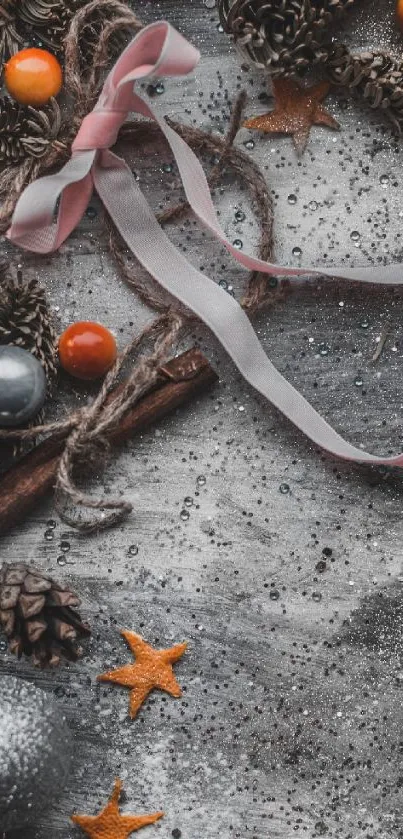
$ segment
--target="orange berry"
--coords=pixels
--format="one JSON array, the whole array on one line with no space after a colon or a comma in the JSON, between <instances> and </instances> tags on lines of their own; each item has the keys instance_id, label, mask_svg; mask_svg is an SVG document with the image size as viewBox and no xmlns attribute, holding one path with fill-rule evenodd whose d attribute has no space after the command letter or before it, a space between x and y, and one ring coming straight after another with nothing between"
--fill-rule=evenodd
<instances>
[{"instance_id":1,"label":"orange berry","mask_svg":"<svg viewBox=\"0 0 403 839\"><path fill-rule=\"evenodd\" d=\"M397 22L401 29L403 29L403 0L397 0L396 11Z\"/></svg>"},{"instance_id":2,"label":"orange berry","mask_svg":"<svg viewBox=\"0 0 403 839\"><path fill-rule=\"evenodd\" d=\"M114 337L107 328L97 323L84 321L74 323L65 330L59 340L59 356L62 367L69 373L79 379L88 380L96 379L104 375L113 364L117 356L117 349Z\"/></svg>"},{"instance_id":3,"label":"orange berry","mask_svg":"<svg viewBox=\"0 0 403 839\"><path fill-rule=\"evenodd\" d=\"M37 48L29 48L21 51L11 57L5 66L5 81L6 87L11 96L21 104L37 107L46 103L52 97L57 96L62 87L63 80L62 69L57 59L48 51Z\"/></svg>"}]
</instances>

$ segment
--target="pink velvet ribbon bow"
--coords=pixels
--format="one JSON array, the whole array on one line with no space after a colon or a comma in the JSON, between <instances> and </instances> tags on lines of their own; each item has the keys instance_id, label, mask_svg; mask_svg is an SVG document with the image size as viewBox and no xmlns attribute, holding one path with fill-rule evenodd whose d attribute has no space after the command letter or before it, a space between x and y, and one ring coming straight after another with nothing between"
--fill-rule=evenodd
<instances>
[{"instance_id":1,"label":"pink velvet ribbon bow","mask_svg":"<svg viewBox=\"0 0 403 839\"><path fill-rule=\"evenodd\" d=\"M197 66L199 52L166 22L158 22L147 27L137 35L122 54L107 79L97 105L84 120L72 147L72 157L59 173L40 179L27 187L16 206L8 238L21 247L42 254L57 250L79 222L95 189L129 248L148 272L173 295L201 318L217 337L247 381L311 439L314 443L338 458L376 465L403 466L403 454L390 457L377 457L349 443L331 427L295 388L280 374L267 357L247 316L236 300L217 284L196 269L170 241L160 226L126 163L110 151L128 114L135 112L156 121L167 140L176 162L190 206L203 225L221 242L238 262L248 269L292 278L301 275L316 275L377 284L403 284L403 272L400 264L381 267L316 269L308 266L295 268L268 263L239 251L227 239L219 224L203 169L191 149L136 91L135 84L140 80L189 74Z\"/></svg>"}]
</instances>

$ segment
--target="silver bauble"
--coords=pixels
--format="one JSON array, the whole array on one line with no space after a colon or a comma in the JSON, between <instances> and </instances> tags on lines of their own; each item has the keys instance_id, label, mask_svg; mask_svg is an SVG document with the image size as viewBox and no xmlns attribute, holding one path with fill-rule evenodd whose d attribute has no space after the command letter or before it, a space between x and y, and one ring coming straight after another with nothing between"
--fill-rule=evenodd
<instances>
[{"instance_id":1,"label":"silver bauble","mask_svg":"<svg viewBox=\"0 0 403 839\"><path fill-rule=\"evenodd\" d=\"M71 753L71 735L62 712L46 693L32 684L10 676L0 676L0 832L14 829L28 823L34 823L36 817L52 804L56 797L62 792L65 779L69 769Z\"/></svg>"}]
</instances>

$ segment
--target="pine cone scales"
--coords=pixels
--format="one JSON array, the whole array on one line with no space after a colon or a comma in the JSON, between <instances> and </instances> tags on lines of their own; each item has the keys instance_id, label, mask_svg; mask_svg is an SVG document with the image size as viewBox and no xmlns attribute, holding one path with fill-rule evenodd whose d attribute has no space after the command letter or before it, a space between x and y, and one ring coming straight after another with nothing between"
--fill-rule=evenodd
<instances>
[{"instance_id":1,"label":"pine cone scales","mask_svg":"<svg viewBox=\"0 0 403 839\"><path fill-rule=\"evenodd\" d=\"M389 118L398 134L402 133L403 125L403 62L383 52L370 52L358 54L351 54L345 46L339 45L334 50L330 58L328 66L328 75L334 84L345 86L358 95L373 109L381 109L385 115Z\"/></svg>"},{"instance_id":2,"label":"pine cone scales","mask_svg":"<svg viewBox=\"0 0 403 839\"><path fill-rule=\"evenodd\" d=\"M0 97L0 163L15 164L23 160L28 156L38 158L44 155L52 141L57 138L61 125L61 113L56 100L52 99L49 104L41 110L37 110L32 107L23 107L7 97Z\"/></svg>"},{"instance_id":3,"label":"pine cone scales","mask_svg":"<svg viewBox=\"0 0 403 839\"><path fill-rule=\"evenodd\" d=\"M353 5L354 0L219 0L220 19L225 31L233 35L235 42L247 59L251 61L259 67L267 67L273 76L280 75L284 76L303 73L309 66L325 62L331 49L331 40L329 29L331 23L341 17L348 8Z\"/></svg>"},{"instance_id":4,"label":"pine cone scales","mask_svg":"<svg viewBox=\"0 0 403 839\"><path fill-rule=\"evenodd\" d=\"M23 654L32 658L34 664L39 667L57 666L63 658L75 662L82 652L77 643L78 639L91 634L88 625L82 622L76 610L81 602L73 592L41 574L31 567L21 564L10 565L4 564L0 572L0 625L7 637L10 651L20 658Z\"/></svg>"},{"instance_id":5,"label":"pine cone scales","mask_svg":"<svg viewBox=\"0 0 403 839\"><path fill-rule=\"evenodd\" d=\"M53 326L44 288L35 279L25 282L20 275L15 280L7 275L0 282L0 344L11 344L22 347L33 353L43 366L49 382L54 378L57 370L57 338Z\"/></svg>"}]
</instances>

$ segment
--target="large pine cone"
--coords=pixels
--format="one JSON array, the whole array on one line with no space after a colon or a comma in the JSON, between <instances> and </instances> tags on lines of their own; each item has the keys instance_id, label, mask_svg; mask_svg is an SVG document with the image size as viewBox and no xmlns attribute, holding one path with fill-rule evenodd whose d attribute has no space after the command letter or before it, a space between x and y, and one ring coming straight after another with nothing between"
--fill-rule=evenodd
<instances>
[{"instance_id":1,"label":"large pine cone","mask_svg":"<svg viewBox=\"0 0 403 839\"><path fill-rule=\"evenodd\" d=\"M301 75L310 66L325 62L331 49L330 27L333 21L339 19L347 9L353 5L354 0L219 0L220 19L225 31L233 35L236 44L248 61L252 61L256 66L268 68L273 76Z\"/></svg>"},{"instance_id":2,"label":"large pine cone","mask_svg":"<svg viewBox=\"0 0 403 839\"><path fill-rule=\"evenodd\" d=\"M7 638L10 651L20 658L23 654L32 658L34 664L42 668L59 664L62 657L74 662L81 654L81 649L77 644L78 638L91 635L88 625L82 622L76 609L80 604L80 600L72 591L43 575L33 567L22 564L4 564L0 571L0 624Z\"/></svg>"}]
</instances>

